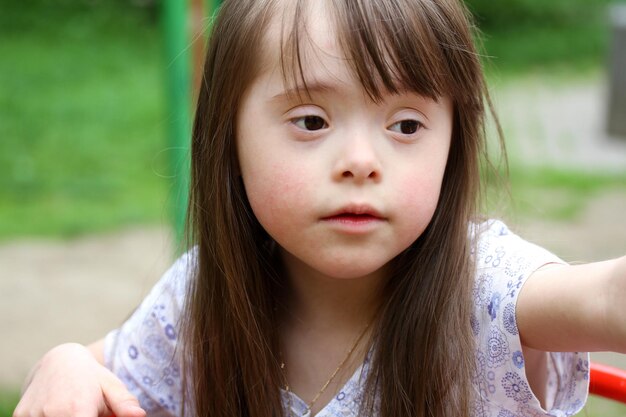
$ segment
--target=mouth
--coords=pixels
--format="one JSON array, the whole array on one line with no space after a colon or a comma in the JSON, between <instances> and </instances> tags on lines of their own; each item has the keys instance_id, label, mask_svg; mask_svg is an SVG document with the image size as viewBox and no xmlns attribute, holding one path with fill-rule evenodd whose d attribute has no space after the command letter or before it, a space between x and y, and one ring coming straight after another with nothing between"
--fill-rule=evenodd
<instances>
[{"instance_id":1,"label":"mouth","mask_svg":"<svg viewBox=\"0 0 626 417\"><path fill-rule=\"evenodd\" d=\"M353 222L364 222L376 220L382 220L382 218L369 214L364 214L350 213L346 212L323 218L323 220L331 220Z\"/></svg>"},{"instance_id":2,"label":"mouth","mask_svg":"<svg viewBox=\"0 0 626 417\"><path fill-rule=\"evenodd\" d=\"M331 215L322 218L322 220L344 223L360 224L386 220L386 218L376 210L367 206L351 206L339 210Z\"/></svg>"}]
</instances>

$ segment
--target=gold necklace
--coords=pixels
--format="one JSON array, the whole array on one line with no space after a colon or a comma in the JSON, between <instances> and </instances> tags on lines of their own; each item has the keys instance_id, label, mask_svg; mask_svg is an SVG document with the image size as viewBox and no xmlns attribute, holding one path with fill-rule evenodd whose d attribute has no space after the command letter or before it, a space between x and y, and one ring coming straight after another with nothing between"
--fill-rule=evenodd
<instances>
[{"instance_id":1,"label":"gold necklace","mask_svg":"<svg viewBox=\"0 0 626 417\"><path fill-rule=\"evenodd\" d=\"M311 409L333 380L349 359L354 351L357 347L369 328L372 322L370 321L364 329L356 339L354 343L347 353L343 360L342 360L334 371L315 396L307 405L303 415L306 415ZM288 401L289 415L292 416L292 408L291 393L285 372L285 362L281 359L280 367L285 384L284 389L288 397ZM282 359L282 353L280 358Z\"/></svg>"}]
</instances>

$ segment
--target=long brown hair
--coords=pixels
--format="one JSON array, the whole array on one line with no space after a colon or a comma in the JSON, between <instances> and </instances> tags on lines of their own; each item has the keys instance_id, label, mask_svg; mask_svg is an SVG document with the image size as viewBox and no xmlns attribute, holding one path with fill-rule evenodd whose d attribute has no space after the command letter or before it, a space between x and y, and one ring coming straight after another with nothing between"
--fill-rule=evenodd
<instances>
[{"instance_id":1,"label":"long brown hair","mask_svg":"<svg viewBox=\"0 0 626 417\"><path fill-rule=\"evenodd\" d=\"M474 273L468 229L475 218L479 188L479 162L483 145L485 103L488 98L478 55L472 42L471 21L460 0L329 0L341 45L356 77L373 100L379 100L384 93L408 89L431 98L450 97L454 104L452 141L438 206L430 225L416 241L394 260L394 272L385 290L382 309L374 335L376 341L361 411L366 416L379 409L382 417L413 416L468 416L471 408L474 349L470 323L472 305L470 297ZM274 245L252 213L238 171L235 141L237 112L244 93L260 71L267 27L278 18L282 0L225 0L213 25L193 129L189 229L195 252L195 277L190 283L183 324L184 391L187 410L199 416L240 416L273 417L282 415L275 309L282 287ZM303 80L300 46L305 37L303 4L307 0L289 0L294 7L291 22L283 17L282 69L285 81Z\"/></svg>"}]
</instances>

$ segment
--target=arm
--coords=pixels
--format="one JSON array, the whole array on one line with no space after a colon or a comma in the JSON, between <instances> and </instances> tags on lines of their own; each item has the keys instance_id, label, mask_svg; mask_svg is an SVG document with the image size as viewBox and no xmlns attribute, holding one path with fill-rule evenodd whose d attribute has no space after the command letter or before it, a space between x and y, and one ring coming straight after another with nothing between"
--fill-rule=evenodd
<instances>
[{"instance_id":1,"label":"arm","mask_svg":"<svg viewBox=\"0 0 626 417\"><path fill-rule=\"evenodd\" d=\"M626 256L613 260L574 266L548 265L535 272L527 281L520 293L517 308L517 322L523 346L545 351L613 351L626 353L626 260Z\"/></svg>"},{"instance_id":2,"label":"arm","mask_svg":"<svg viewBox=\"0 0 626 417\"><path fill-rule=\"evenodd\" d=\"M75 343L60 345L47 352L31 371L23 388L23 395L14 412L13 417L37 416L56 417L71 417L76 416L85 417L108 416L112 414L118 417L145 417L145 411L140 408L136 398L129 393L123 383L112 373L102 365L104 361L103 339L86 347Z\"/></svg>"}]
</instances>

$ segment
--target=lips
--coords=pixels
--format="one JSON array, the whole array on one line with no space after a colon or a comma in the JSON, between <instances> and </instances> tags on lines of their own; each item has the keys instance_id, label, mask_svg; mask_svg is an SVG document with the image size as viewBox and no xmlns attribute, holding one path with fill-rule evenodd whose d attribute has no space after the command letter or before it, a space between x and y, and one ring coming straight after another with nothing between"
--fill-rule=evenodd
<instances>
[{"instance_id":1,"label":"lips","mask_svg":"<svg viewBox=\"0 0 626 417\"><path fill-rule=\"evenodd\" d=\"M372 207L364 205L351 205L340 209L328 216L322 218L322 220L329 220L358 223L386 220L384 216L378 211Z\"/></svg>"},{"instance_id":2,"label":"lips","mask_svg":"<svg viewBox=\"0 0 626 417\"><path fill-rule=\"evenodd\" d=\"M345 213L325 218L324 220L347 224L365 224L373 222L380 221L380 218L365 214L358 214Z\"/></svg>"}]
</instances>

